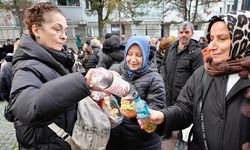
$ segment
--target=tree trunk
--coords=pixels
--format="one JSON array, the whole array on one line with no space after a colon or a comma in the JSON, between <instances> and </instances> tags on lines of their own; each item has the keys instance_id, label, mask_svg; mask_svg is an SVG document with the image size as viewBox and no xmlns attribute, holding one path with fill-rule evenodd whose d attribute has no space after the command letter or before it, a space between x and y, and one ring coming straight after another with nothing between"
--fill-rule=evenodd
<instances>
[{"instance_id":1,"label":"tree trunk","mask_svg":"<svg viewBox=\"0 0 250 150\"><path fill-rule=\"evenodd\" d=\"M102 15L101 18L98 14L98 25L99 35L100 41L102 41L103 43L104 39L104 20L102 19Z\"/></svg>"},{"instance_id":2,"label":"tree trunk","mask_svg":"<svg viewBox=\"0 0 250 150\"><path fill-rule=\"evenodd\" d=\"M184 6L183 4L184 8L184 20L187 20L187 0L184 0Z\"/></svg>"},{"instance_id":3,"label":"tree trunk","mask_svg":"<svg viewBox=\"0 0 250 150\"><path fill-rule=\"evenodd\" d=\"M192 4L192 0L189 1L188 14L188 20L190 23L191 19L191 11L192 7L191 9Z\"/></svg>"},{"instance_id":4,"label":"tree trunk","mask_svg":"<svg viewBox=\"0 0 250 150\"><path fill-rule=\"evenodd\" d=\"M193 24L195 21L197 16L198 6L198 0L196 0L195 3L195 8L193 17L192 22Z\"/></svg>"},{"instance_id":5,"label":"tree trunk","mask_svg":"<svg viewBox=\"0 0 250 150\"><path fill-rule=\"evenodd\" d=\"M21 16L23 12L21 11L20 10L19 6L17 2L17 0L13 0L14 10L12 13L16 15L17 15L20 28L19 29L19 37L21 37L23 32L23 17Z\"/></svg>"},{"instance_id":6,"label":"tree trunk","mask_svg":"<svg viewBox=\"0 0 250 150\"><path fill-rule=\"evenodd\" d=\"M23 18L20 14L19 12L18 14L19 25L20 27L19 32L20 38L22 36L23 32Z\"/></svg>"}]
</instances>

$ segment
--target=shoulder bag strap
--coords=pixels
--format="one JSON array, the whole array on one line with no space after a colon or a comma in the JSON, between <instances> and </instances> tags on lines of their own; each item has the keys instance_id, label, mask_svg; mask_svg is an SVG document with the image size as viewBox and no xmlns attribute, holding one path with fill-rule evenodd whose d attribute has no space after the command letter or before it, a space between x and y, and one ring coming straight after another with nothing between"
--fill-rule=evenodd
<instances>
[{"instance_id":1,"label":"shoulder bag strap","mask_svg":"<svg viewBox=\"0 0 250 150\"><path fill-rule=\"evenodd\" d=\"M70 145L71 145L71 136L66 132L65 131L63 128L61 128L53 122L54 123L52 123L47 126L60 137Z\"/></svg>"}]
</instances>

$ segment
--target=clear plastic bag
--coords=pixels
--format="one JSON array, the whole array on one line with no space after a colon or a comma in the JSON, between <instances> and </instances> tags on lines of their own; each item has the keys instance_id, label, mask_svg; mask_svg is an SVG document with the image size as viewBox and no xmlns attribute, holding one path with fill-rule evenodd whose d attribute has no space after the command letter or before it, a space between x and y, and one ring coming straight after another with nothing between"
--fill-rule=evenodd
<instances>
[{"instance_id":1,"label":"clear plastic bag","mask_svg":"<svg viewBox=\"0 0 250 150\"><path fill-rule=\"evenodd\" d=\"M112 96L105 96L102 102L102 109L107 115L109 119L111 124L111 128L113 128L117 126L121 123L123 119L123 115L120 112L120 108L115 97L111 95Z\"/></svg>"},{"instance_id":2,"label":"clear plastic bag","mask_svg":"<svg viewBox=\"0 0 250 150\"><path fill-rule=\"evenodd\" d=\"M94 101L96 101L96 102L103 111L108 117L110 121L111 125L111 128L113 128L117 126L122 122L123 118L123 116L120 111L120 107L117 102L116 98L112 95L110 95L110 96L102 92L98 91L91 91L91 96Z\"/></svg>"},{"instance_id":3,"label":"clear plastic bag","mask_svg":"<svg viewBox=\"0 0 250 150\"><path fill-rule=\"evenodd\" d=\"M133 98L130 99L126 99L122 98L121 101L121 106L120 110L122 115L129 118L135 118L136 116L136 111L134 110L133 103Z\"/></svg>"}]
</instances>

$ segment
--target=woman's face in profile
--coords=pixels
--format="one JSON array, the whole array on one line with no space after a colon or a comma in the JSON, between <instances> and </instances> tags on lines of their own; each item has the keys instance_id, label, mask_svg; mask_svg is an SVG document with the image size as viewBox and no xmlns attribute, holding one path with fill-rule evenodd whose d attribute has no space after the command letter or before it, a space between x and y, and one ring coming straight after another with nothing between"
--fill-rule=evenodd
<instances>
[{"instance_id":1,"label":"woman's face in profile","mask_svg":"<svg viewBox=\"0 0 250 150\"><path fill-rule=\"evenodd\" d=\"M231 40L230 37L229 31L227 25L222 21L218 21L213 24L210 31L210 42L208 46L208 47L210 50L210 54L213 59L213 60L215 63L219 63L225 61L227 61L229 57L230 45Z\"/></svg>"},{"instance_id":2,"label":"woman's face in profile","mask_svg":"<svg viewBox=\"0 0 250 150\"><path fill-rule=\"evenodd\" d=\"M66 33L68 28L67 23L65 17L61 14L57 12L52 12L54 11L47 13L42 17L44 17L44 21L40 27L39 26L38 32L39 38L36 39L37 42L42 45L53 50L60 51L61 51L67 39Z\"/></svg>"}]
</instances>

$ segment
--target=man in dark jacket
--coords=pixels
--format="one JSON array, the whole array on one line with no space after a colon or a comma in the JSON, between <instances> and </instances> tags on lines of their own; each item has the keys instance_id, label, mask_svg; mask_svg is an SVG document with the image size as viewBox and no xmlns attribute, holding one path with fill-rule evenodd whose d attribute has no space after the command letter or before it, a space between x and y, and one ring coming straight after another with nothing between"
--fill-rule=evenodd
<instances>
[{"instance_id":1,"label":"man in dark jacket","mask_svg":"<svg viewBox=\"0 0 250 150\"><path fill-rule=\"evenodd\" d=\"M193 26L190 22L184 21L179 25L178 30L178 40L169 47L166 51L163 59L162 64L160 71L161 74L163 78L166 90L167 96L166 101L168 106L174 105L176 102L177 97L179 94L182 88L185 84L186 82L192 74L199 66L203 65L203 59L201 51L199 47L198 42L192 39L191 38L193 34ZM180 131L180 134L178 135L178 139L182 139L182 135Z\"/></svg>"}]
</instances>

